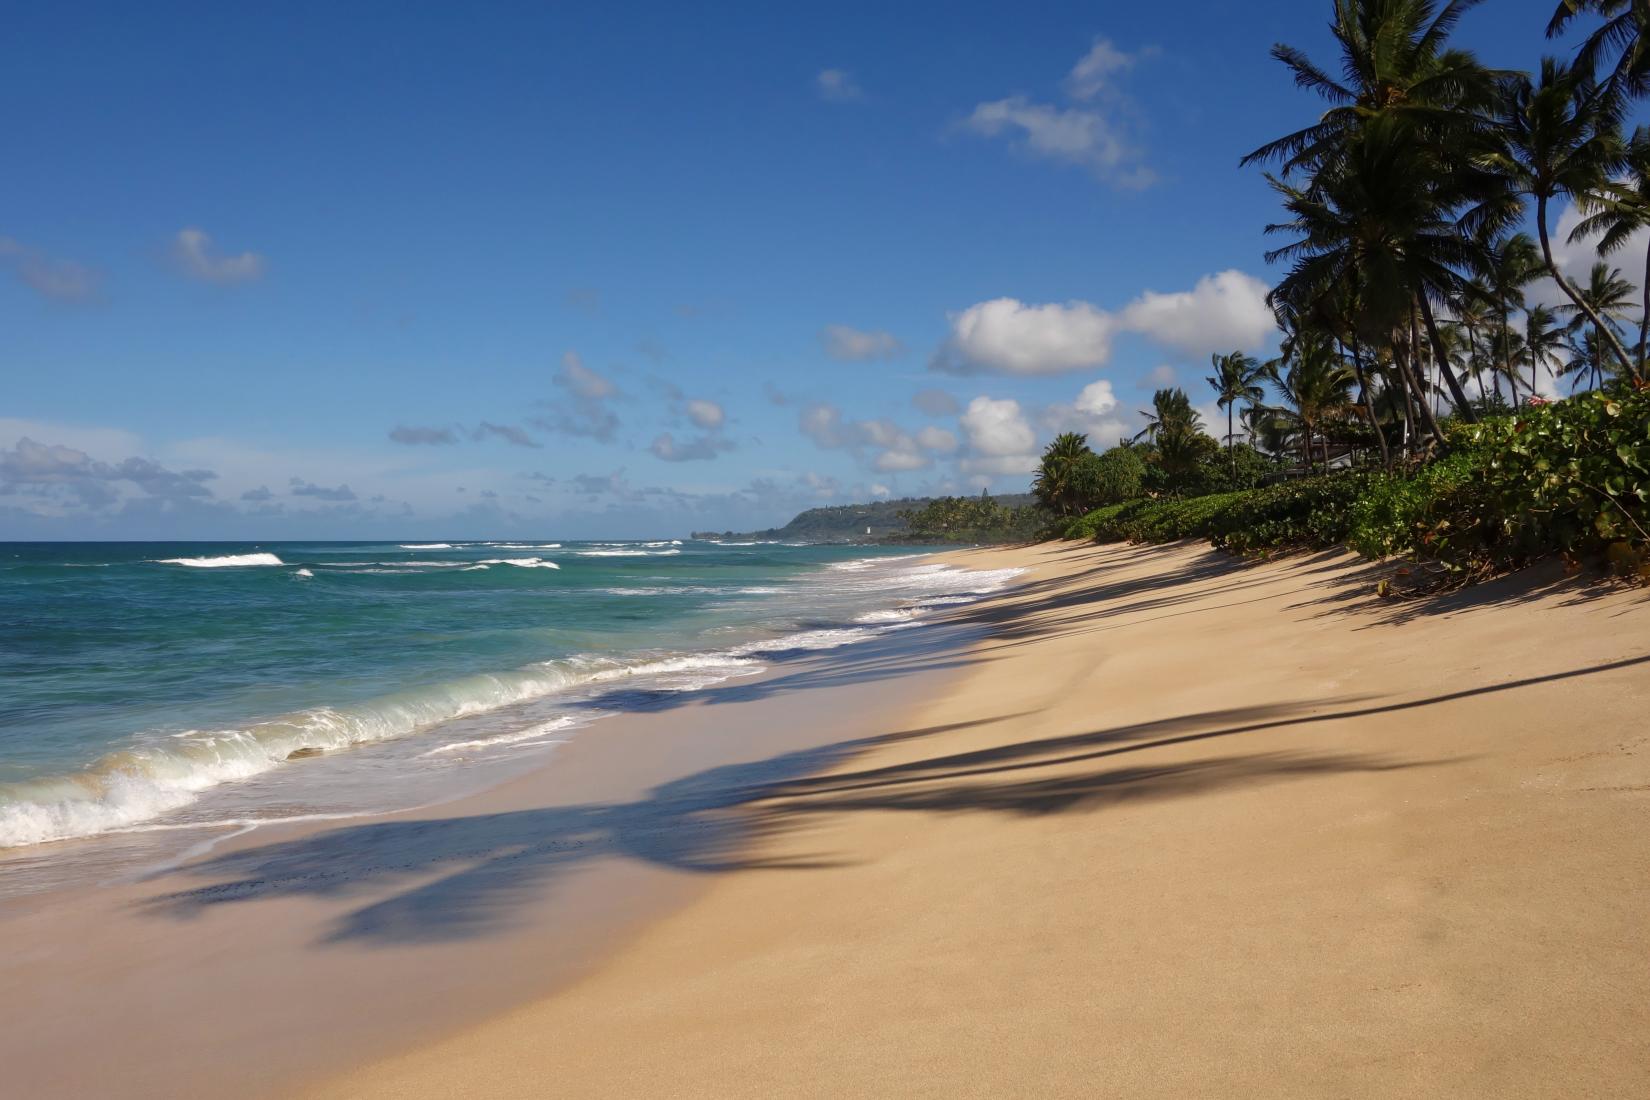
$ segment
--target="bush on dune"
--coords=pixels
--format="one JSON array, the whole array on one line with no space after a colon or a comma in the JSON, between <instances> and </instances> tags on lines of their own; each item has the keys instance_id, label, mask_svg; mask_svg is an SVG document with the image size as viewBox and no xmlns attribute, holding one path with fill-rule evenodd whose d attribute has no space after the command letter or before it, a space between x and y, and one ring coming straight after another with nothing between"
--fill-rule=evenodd
<instances>
[{"instance_id":1,"label":"bush on dune","mask_svg":"<svg viewBox=\"0 0 1650 1100\"><path fill-rule=\"evenodd\" d=\"M1198 536L1231 553L1253 555L1346 545L1369 558L1399 557L1436 565L1462 580L1476 579L1554 554L1602 556L1618 571L1650 580L1650 390L1591 393L1448 430L1452 453L1412 473L1353 471L1310 477L1249 490L1178 499L1138 499L1098 509L1066 523L1064 537L1114 541L1163 542Z\"/></svg>"}]
</instances>

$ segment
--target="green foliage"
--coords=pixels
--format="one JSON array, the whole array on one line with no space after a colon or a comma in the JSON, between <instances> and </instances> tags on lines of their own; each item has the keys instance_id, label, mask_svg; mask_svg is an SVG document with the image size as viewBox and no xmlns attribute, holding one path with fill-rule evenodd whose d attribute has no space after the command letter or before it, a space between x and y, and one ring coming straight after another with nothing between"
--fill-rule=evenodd
<instances>
[{"instance_id":1,"label":"green foliage","mask_svg":"<svg viewBox=\"0 0 1650 1100\"><path fill-rule=\"evenodd\" d=\"M1210 540L1219 548L1235 554L1252 554L1336 546L1345 541L1350 529L1350 509L1369 483L1370 475L1358 472L1340 472L1281 483L1243 494L1241 499L1226 513L1222 529Z\"/></svg>"},{"instance_id":2,"label":"green foliage","mask_svg":"<svg viewBox=\"0 0 1650 1100\"><path fill-rule=\"evenodd\" d=\"M978 497L943 497L927 502L922 508L901 513L908 525L907 533L912 539L967 543L1031 540L1041 532L1045 518L1036 507L1004 507L984 493Z\"/></svg>"},{"instance_id":3,"label":"green foliage","mask_svg":"<svg viewBox=\"0 0 1650 1100\"><path fill-rule=\"evenodd\" d=\"M1057 516L1069 516L1081 512L1085 505L1083 487L1085 465L1095 456L1081 433L1065 432L1057 436L1044 451L1033 484L1033 494L1040 506Z\"/></svg>"},{"instance_id":4,"label":"green foliage","mask_svg":"<svg viewBox=\"0 0 1650 1100\"><path fill-rule=\"evenodd\" d=\"M1440 562L1450 570L1472 576L1515 567L1548 553L1605 554L1619 566L1644 561L1650 538L1650 392L1591 392L1551 405L1521 410L1519 414L1451 429L1457 452L1410 478L1381 478L1355 510L1353 546L1370 556L1399 555Z\"/></svg>"},{"instance_id":5,"label":"green foliage","mask_svg":"<svg viewBox=\"0 0 1650 1100\"><path fill-rule=\"evenodd\" d=\"M1146 465L1135 448L1128 446L1116 446L1099 455L1090 455L1080 462L1076 475L1077 495L1085 511L1134 498L1141 494L1143 480L1146 475Z\"/></svg>"}]
</instances>

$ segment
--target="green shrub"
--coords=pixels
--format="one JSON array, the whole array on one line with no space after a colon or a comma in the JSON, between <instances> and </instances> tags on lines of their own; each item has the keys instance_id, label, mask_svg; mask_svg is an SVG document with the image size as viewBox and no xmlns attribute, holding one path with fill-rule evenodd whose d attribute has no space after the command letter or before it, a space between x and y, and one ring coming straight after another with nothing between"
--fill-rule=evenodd
<instances>
[{"instance_id":1,"label":"green shrub","mask_svg":"<svg viewBox=\"0 0 1650 1100\"><path fill-rule=\"evenodd\" d=\"M1122 502L1141 496L1142 481L1146 473L1145 463L1133 447L1116 446L1098 455L1085 456L1078 464L1074 476L1076 494L1089 509Z\"/></svg>"},{"instance_id":2,"label":"green shrub","mask_svg":"<svg viewBox=\"0 0 1650 1100\"><path fill-rule=\"evenodd\" d=\"M1341 545L1350 531L1350 507L1369 483L1370 475L1360 472L1340 472L1281 483L1253 491L1224 514L1220 529L1211 533L1214 546L1235 554L1253 554L1281 550L1315 549Z\"/></svg>"}]
</instances>

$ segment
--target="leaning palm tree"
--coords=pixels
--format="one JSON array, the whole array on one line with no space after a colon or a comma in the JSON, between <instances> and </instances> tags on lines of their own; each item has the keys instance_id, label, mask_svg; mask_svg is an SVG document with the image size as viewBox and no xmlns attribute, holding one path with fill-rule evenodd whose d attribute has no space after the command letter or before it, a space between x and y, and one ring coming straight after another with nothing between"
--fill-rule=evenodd
<instances>
[{"instance_id":1,"label":"leaning palm tree","mask_svg":"<svg viewBox=\"0 0 1650 1100\"><path fill-rule=\"evenodd\" d=\"M1578 202L1583 197L1600 191L1624 156L1611 100L1585 69L1569 67L1552 58L1544 58L1538 82L1521 73L1506 79L1501 115L1502 133L1508 150L1502 165L1521 192L1536 199L1535 223L1547 272L1578 311L1586 315L1625 370L1633 369L1619 339L1582 298L1578 289L1557 265L1552 252L1547 215L1550 200L1563 194Z\"/></svg>"},{"instance_id":2,"label":"leaning palm tree","mask_svg":"<svg viewBox=\"0 0 1650 1100\"><path fill-rule=\"evenodd\" d=\"M1228 412L1228 431L1226 439L1229 460L1235 473L1236 465L1234 442L1235 438L1234 415L1236 405L1241 401L1249 406L1256 404L1264 397L1264 391L1259 383L1262 376L1262 368L1258 360L1239 351L1234 351L1223 355L1216 353L1210 357L1215 373L1205 380L1217 393L1217 404Z\"/></svg>"},{"instance_id":3,"label":"leaning palm tree","mask_svg":"<svg viewBox=\"0 0 1650 1100\"><path fill-rule=\"evenodd\" d=\"M1606 332L1613 334L1617 332L1616 320L1627 316L1631 312L1636 291L1632 284L1623 279L1619 270L1599 260L1591 267L1587 283L1577 287L1581 300L1591 311L1585 315L1574 305L1559 305L1558 313L1571 315L1566 329L1573 334L1585 328L1585 340L1577 344L1577 349L1585 352L1582 356L1593 375L1596 385L1602 385L1603 377L1608 371L1604 361ZM1597 317L1603 324L1588 324L1588 317Z\"/></svg>"},{"instance_id":4,"label":"leaning palm tree","mask_svg":"<svg viewBox=\"0 0 1650 1100\"><path fill-rule=\"evenodd\" d=\"M1601 189L1578 197L1578 201L1587 215L1570 235L1571 242L1598 234L1598 251L1606 256L1624 246L1634 234L1650 227L1650 129L1639 127L1628 142L1624 157L1625 176L1605 183ZM1638 372L1644 372L1650 333L1650 244L1646 246L1646 276L1643 281L1640 324L1636 360Z\"/></svg>"}]
</instances>

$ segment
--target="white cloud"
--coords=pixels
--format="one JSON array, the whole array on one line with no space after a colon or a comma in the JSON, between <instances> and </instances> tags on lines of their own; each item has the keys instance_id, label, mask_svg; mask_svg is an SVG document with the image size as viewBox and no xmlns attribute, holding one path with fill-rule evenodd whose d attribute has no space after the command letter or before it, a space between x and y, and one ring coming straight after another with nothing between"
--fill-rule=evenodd
<instances>
[{"instance_id":1,"label":"white cloud","mask_svg":"<svg viewBox=\"0 0 1650 1100\"><path fill-rule=\"evenodd\" d=\"M850 73L838 68L828 68L820 71L815 78L815 89L821 99L831 102L862 102L866 97L863 90Z\"/></svg>"},{"instance_id":2,"label":"white cloud","mask_svg":"<svg viewBox=\"0 0 1650 1100\"><path fill-rule=\"evenodd\" d=\"M690 399L685 402L684 410L688 418L698 427L705 430L717 430L725 423L725 411L721 405L712 401L700 399Z\"/></svg>"},{"instance_id":3,"label":"white cloud","mask_svg":"<svg viewBox=\"0 0 1650 1100\"><path fill-rule=\"evenodd\" d=\"M1165 388L1175 385L1177 378L1177 372L1173 366L1166 364L1160 364L1145 375L1141 380L1141 384L1151 386L1155 388Z\"/></svg>"},{"instance_id":4,"label":"white cloud","mask_svg":"<svg viewBox=\"0 0 1650 1100\"><path fill-rule=\"evenodd\" d=\"M881 330L861 330L845 325L833 325L826 326L820 335L821 342L827 354L836 359L844 361L867 361L896 357L904 351L903 344L891 333Z\"/></svg>"},{"instance_id":5,"label":"white cloud","mask_svg":"<svg viewBox=\"0 0 1650 1100\"><path fill-rule=\"evenodd\" d=\"M1119 403L1109 380L1098 380L1084 387L1073 404L1077 412L1094 417L1103 417L1114 411Z\"/></svg>"},{"instance_id":6,"label":"white cloud","mask_svg":"<svg viewBox=\"0 0 1650 1100\"><path fill-rule=\"evenodd\" d=\"M925 450L939 454L948 454L954 452L958 446L956 435L949 430L930 425L919 430L916 437L917 444Z\"/></svg>"},{"instance_id":7,"label":"white cloud","mask_svg":"<svg viewBox=\"0 0 1650 1100\"><path fill-rule=\"evenodd\" d=\"M901 472L925 469L932 465L932 458L917 451L894 449L884 451L877 455L873 462L873 467L880 472Z\"/></svg>"},{"instance_id":8,"label":"white cloud","mask_svg":"<svg viewBox=\"0 0 1650 1100\"><path fill-rule=\"evenodd\" d=\"M94 298L101 282L101 273L73 261L51 257L10 237L0 237L0 263L11 266L22 283L43 297L62 302L79 302Z\"/></svg>"},{"instance_id":9,"label":"white cloud","mask_svg":"<svg viewBox=\"0 0 1650 1100\"><path fill-rule=\"evenodd\" d=\"M971 449L977 453L997 456L1029 451L1035 445L1035 437L1018 402L1012 399L996 399L986 396L978 396L971 401L959 420Z\"/></svg>"},{"instance_id":10,"label":"white cloud","mask_svg":"<svg viewBox=\"0 0 1650 1100\"><path fill-rule=\"evenodd\" d=\"M1005 297L982 302L951 315L951 337L931 365L955 373L995 372L1027 375L1048 374L1102 366L1109 360L1116 321L1110 314L1086 302L1036 305Z\"/></svg>"},{"instance_id":11,"label":"white cloud","mask_svg":"<svg viewBox=\"0 0 1650 1100\"><path fill-rule=\"evenodd\" d=\"M179 231L174 239L173 254L181 269L189 276L208 282L227 284L256 280L264 274L265 260L261 255L248 251L232 256L213 256L210 236L200 228L188 227Z\"/></svg>"},{"instance_id":12,"label":"white cloud","mask_svg":"<svg viewBox=\"0 0 1650 1100\"><path fill-rule=\"evenodd\" d=\"M1134 64L1136 57L1119 50L1108 39L1096 38L1089 52L1079 60L1067 77L1063 87L1072 99L1083 101L1093 100L1109 87L1111 77L1128 69Z\"/></svg>"},{"instance_id":13,"label":"white cloud","mask_svg":"<svg viewBox=\"0 0 1650 1100\"><path fill-rule=\"evenodd\" d=\"M950 315L951 334L930 362L933 369L961 374L988 372L1019 375L1041 375L1101 367L1109 362L1115 336L1133 332L1191 357L1239 349L1251 351L1264 349L1275 334L1275 318L1264 300L1269 287L1262 281L1241 271L1229 270L1200 278L1191 290L1173 293L1146 291L1115 314L1082 300L1038 305L1007 297L985 301Z\"/></svg>"},{"instance_id":14,"label":"white cloud","mask_svg":"<svg viewBox=\"0 0 1650 1100\"><path fill-rule=\"evenodd\" d=\"M880 483L872 483L869 487L869 492L872 497L880 499L889 497L891 494L891 489L887 486Z\"/></svg>"},{"instance_id":15,"label":"white cloud","mask_svg":"<svg viewBox=\"0 0 1650 1100\"><path fill-rule=\"evenodd\" d=\"M984 137L1006 137L1026 154L1085 167L1098 179L1116 188L1135 189L1149 186L1156 178L1129 134L1132 105L1114 86L1111 78L1131 67L1136 58L1116 49L1108 40L1097 39L1087 54L1079 60L1064 82L1065 93L1079 105L1065 106L1037 102L1022 93L978 104L961 125Z\"/></svg>"},{"instance_id":16,"label":"white cloud","mask_svg":"<svg viewBox=\"0 0 1650 1100\"><path fill-rule=\"evenodd\" d=\"M678 441L668 431L657 436L648 449L657 457L666 462L707 461L715 459L720 453L734 449L734 445L731 441L708 434L689 439Z\"/></svg>"},{"instance_id":17,"label":"white cloud","mask_svg":"<svg viewBox=\"0 0 1650 1100\"><path fill-rule=\"evenodd\" d=\"M564 353L561 367L554 382L570 390L577 397L600 401L611 396L616 392L616 387L610 380L584 365L582 359L575 351L570 350Z\"/></svg>"},{"instance_id":18,"label":"white cloud","mask_svg":"<svg viewBox=\"0 0 1650 1100\"><path fill-rule=\"evenodd\" d=\"M1276 319L1264 299L1270 288L1264 281L1234 269L1201 278L1190 291L1171 293L1146 291L1120 313L1121 327L1150 337L1160 344L1193 356L1236 349L1255 350L1265 345L1276 330Z\"/></svg>"}]
</instances>

